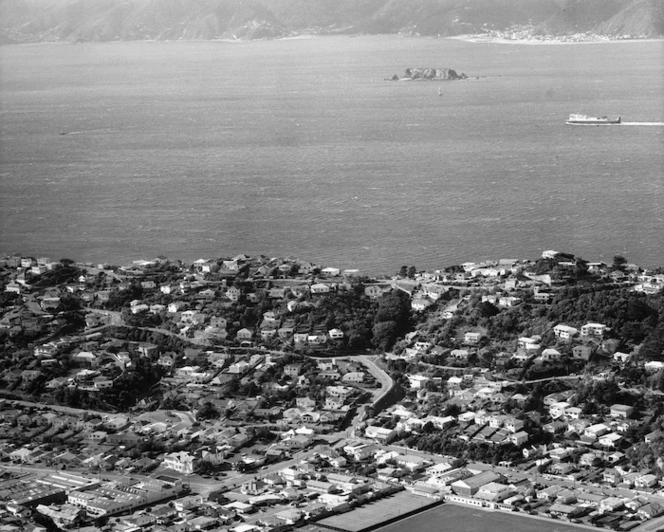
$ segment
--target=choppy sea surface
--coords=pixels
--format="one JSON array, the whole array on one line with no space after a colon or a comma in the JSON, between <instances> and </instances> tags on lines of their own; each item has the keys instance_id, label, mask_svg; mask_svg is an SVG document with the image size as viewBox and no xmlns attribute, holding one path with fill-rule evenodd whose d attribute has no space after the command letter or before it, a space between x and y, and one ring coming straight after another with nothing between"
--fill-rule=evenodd
<instances>
[{"instance_id":1,"label":"choppy sea surface","mask_svg":"<svg viewBox=\"0 0 664 532\"><path fill-rule=\"evenodd\" d=\"M544 248L569 251L589 260L610 260L618 253L644 266L664 265L664 126L565 126L569 113L617 116L633 122L664 122L664 42L535 46L469 43L442 39L358 36L237 43L215 42L161 42L21 45L0 47L0 251L119 264L160 255L187 260L240 253L296 256L328 266L355 267L370 273L394 273L402 264L430 269L472 260L538 256ZM389 82L384 79L416 66L453 68L470 78L454 82Z\"/></svg>"}]
</instances>

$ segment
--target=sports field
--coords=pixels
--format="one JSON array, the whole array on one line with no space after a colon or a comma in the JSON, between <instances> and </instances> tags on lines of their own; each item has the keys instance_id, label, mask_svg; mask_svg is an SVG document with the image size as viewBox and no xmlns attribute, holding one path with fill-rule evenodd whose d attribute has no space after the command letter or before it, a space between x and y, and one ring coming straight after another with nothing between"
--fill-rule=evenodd
<instances>
[{"instance_id":1,"label":"sports field","mask_svg":"<svg viewBox=\"0 0 664 532\"><path fill-rule=\"evenodd\" d=\"M523 514L509 513L498 511L489 511L448 503L444 504L405 519L377 529L376 532L442 532L544 532L587 532L589 528L572 525L563 521L553 521L529 517Z\"/></svg>"},{"instance_id":2,"label":"sports field","mask_svg":"<svg viewBox=\"0 0 664 532\"><path fill-rule=\"evenodd\" d=\"M409 512L435 504L434 500L414 495L406 491L402 491L388 497L362 506L350 512L326 518L320 521L320 525L326 525L350 532L358 532ZM403 530L399 528L394 530Z\"/></svg>"}]
</instances>

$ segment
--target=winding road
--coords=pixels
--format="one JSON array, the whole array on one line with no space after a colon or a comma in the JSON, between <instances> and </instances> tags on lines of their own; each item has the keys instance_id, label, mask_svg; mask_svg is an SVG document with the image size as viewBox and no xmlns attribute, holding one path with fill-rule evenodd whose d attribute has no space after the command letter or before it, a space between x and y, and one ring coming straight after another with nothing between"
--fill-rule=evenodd
<instances>
[{"instance_id":1,"label":"winding road","mask_svg":"<svg viewBox=\"0 0 664 532\"><path fill-rule=\"evenodd\" d=\"M381 384L381 388L374 393L374 399L372 403L372 407L380 402L391 390L394 385L393 379L375 363L377 356L362 355L355 358L362 362L374 378Z\"/></svg>"}]
</instances>

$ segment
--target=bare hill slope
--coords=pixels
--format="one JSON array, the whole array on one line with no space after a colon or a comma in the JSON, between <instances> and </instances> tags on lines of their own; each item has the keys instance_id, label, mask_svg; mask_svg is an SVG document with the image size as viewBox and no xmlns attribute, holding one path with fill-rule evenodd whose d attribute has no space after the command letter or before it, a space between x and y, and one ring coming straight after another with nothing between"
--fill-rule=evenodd
<instances>
[{"instance_id":1,"label":"bare hill slope","mask_svg":"<svg viewBox=\"0 0 664 532\"><path fill-rule=\"evenodd\" d=\"M561 35L585 31L617 36L624 35L651 37L664 35L664 3L660 0L417 0L289 0L0 0L0 42L152 40L203 39L235 38L240 39L274 38L301 33L403 33L444 36L504 29L527 25L541 32Z\"/></svg>"}]
</instances>

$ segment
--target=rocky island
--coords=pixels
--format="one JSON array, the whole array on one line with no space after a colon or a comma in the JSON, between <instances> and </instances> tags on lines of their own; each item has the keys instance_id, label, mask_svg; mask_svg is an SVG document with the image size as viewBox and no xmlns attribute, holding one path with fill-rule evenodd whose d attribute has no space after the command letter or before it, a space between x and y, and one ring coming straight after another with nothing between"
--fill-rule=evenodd
<instances>
[{"instance_id":1,"label":"rocky island","mask_svg":"<svg viewBox=\"0 0 664 532\"><path fill-rule=\"evenodd\" d=\"M449 68L407 68L402 76L400 77L396 74L389 79L396 81L424 80L441 81L447 81L467 79L467 75L463 73L459 74L454 70Z\"/></svg>"}]
</instances>

